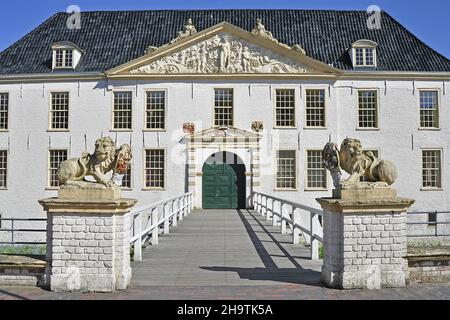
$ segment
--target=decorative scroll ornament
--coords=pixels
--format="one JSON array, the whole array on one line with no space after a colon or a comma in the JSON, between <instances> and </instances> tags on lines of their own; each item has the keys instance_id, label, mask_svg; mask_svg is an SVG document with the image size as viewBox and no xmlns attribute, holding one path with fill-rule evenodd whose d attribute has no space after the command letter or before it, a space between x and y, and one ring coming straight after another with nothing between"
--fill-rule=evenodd
<instances>
[{"instance_id":1,"label":"decorative scroll ornament","mask_svg":"<svg viewBox=\"0 0 450 320\"><path fill-rule=\"evenodd\" d=\"M252 129L253 131L258 133L262 131L263 131L264 127L264 125L262 121L253 121L252 124Z\"/></svg>"},{"instance_id":2,"label":"decorative scroll ornament","mask_svg":"<svg viewBox=\"0 0 450 320\"><path fill-rule=\"evenodd\" d=\"M290 59L236 37L228 33L219 33L211 38L196 44L179 52L177 52L134 70L131 71L132 74L186 74L235 73L291 73L298 74L307 72L305 66L299 64Z\"/></svg>"},{"instance_id":3,"label":"decorative scroll ornament","mask_svg":"<svg viewBox=\"0 0 450 320\"><path fill-rule=\"evenodd\" d=\"M189 134L193 134L195 131L195 124L191 122L188 122L183 124L183 129L184 133Z\"/></svg>"}]
</instances>

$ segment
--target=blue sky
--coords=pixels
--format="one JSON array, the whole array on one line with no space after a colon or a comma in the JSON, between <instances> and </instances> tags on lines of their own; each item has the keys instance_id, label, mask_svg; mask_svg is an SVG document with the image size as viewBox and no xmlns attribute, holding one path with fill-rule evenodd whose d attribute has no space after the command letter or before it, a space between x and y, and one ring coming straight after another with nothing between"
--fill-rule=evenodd
<instances>
[{"instance_id":1,"label":"blue sky","mask_svg":"<svg viewBox=\"0 0 450 320\"><path fill-rule=\"evenodd\" d=\"M65 11L69 5L78 5L82 11L105 10L182 9L223 8L287 8L310 9L340 9L366 10L369 5L377 5L389 13L426 43L439 52L450 58L450 15L450 0L369 0L285 0L226 0L218 1L210 0L206 1L196 0L97 0L41 0L37 1L27 0L2 1L2 10L0 14L0 52L6 48L36 27L55 12Z\"/></svg>"}]
</instances>

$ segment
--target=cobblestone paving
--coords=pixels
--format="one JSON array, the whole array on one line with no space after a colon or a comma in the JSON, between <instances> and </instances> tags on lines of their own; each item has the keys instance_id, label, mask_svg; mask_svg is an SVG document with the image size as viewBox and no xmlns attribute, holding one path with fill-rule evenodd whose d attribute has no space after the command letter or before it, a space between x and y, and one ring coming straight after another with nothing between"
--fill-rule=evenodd
<instances>
[{"instance_id":1,"label":"cobblestone paving","mask_svg":"<svg viewBox=\"0 0 450 320\"><path fill-rule=\"evenodd\" d=\"M20 299L43 300L122 300L245 300L314 300L318 299L381 300L425 299L427 300L450 299L450 284L434 285L422 285L416 284L399 289L384 289L376 291L360 290L344 291L327 289L321 285L320 276L321 261L308 260L309 252L304 246L290 244L290 235L281 235L278 227L274 227L263 218L253 212L225 210L195 212L182 221L177 229L173 229L171 234L161 237L159 246L149 246L144 252L144 262L133 263L133 280L129 290L112 294L85 294L75 293L57 294L37 288L0 287L0 300Z\"/></svg>"}]
</instances>

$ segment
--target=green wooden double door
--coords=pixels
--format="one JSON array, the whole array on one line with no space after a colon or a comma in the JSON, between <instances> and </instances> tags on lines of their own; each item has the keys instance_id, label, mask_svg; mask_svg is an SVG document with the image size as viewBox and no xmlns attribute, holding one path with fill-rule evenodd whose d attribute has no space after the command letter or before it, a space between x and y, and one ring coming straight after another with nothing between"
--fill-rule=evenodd
<instances>
[{"instance_id":1,"label":"green wooden double door","mask_svg":"<svg viewBox=\"0 0 450 320\"><path fill-rule=\"evenodd\" d=\"M205 164L203 168L203 209L238 209L238 178L234 169L229 164Z\"/></svg>"}]
</instances>

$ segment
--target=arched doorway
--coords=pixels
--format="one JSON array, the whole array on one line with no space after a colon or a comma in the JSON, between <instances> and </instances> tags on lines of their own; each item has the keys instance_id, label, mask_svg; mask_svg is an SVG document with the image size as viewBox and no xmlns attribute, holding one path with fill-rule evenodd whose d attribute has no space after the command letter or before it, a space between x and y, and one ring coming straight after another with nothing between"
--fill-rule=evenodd
<instances>
[{"instance_id":1,"label":"arched doorway","mask_svg":"<svg viewBox=\"0 0 450 320\"><path fill-rule=\"evenodd\" d=\"M203 200L203 209L246 209L246 187L245 166L239 157L235 154L227 152L218 152L209 157L203 167L202 189Z\"/></svg>"}]
</instances>

